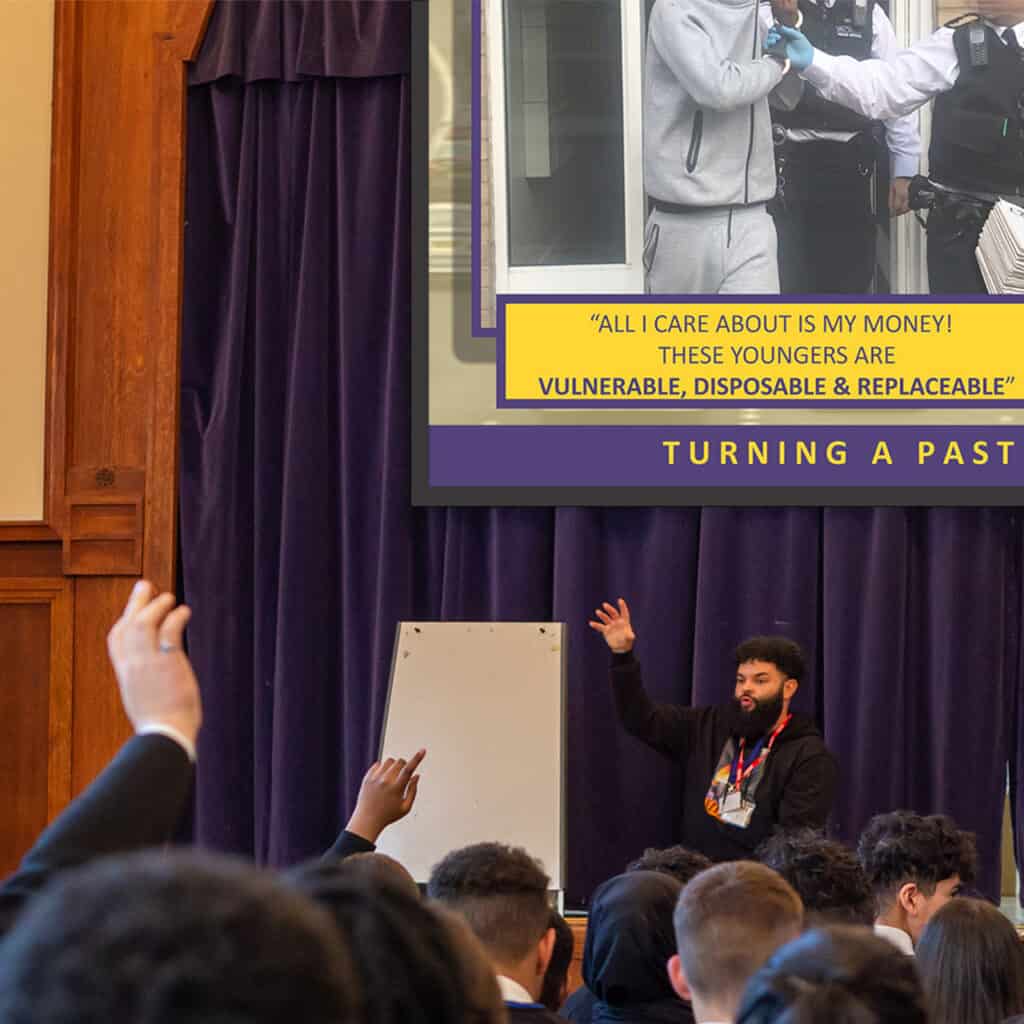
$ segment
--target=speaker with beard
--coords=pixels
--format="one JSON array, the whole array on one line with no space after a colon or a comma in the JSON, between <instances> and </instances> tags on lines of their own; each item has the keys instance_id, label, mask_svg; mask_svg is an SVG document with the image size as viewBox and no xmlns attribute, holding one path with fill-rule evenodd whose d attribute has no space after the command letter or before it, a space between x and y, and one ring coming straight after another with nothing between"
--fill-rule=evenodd
<instances>
[{"instance_id":1,"label":"speaker with beard","mask_svg":"<svg viewBox=\"0 0 1024 1024\"><path fill-rule=\"evenodd\" d=\"M783 701L782 686L774 698L762 701L755 701L755 708L746 712L735 697L722 708L732 736L750 741L765 735L776 723L783 713Z\"/></svg>"}]
</instances>

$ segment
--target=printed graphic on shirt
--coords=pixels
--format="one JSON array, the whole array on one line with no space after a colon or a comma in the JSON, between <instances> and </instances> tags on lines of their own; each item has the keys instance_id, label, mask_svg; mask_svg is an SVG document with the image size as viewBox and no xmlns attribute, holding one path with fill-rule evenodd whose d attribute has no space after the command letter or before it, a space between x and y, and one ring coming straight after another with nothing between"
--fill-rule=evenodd
<instances>
[{"instance_id":1,"label":"printed graphic on shirt","mask_svg":"<svg viewBox=\"0 0 1024 1024\"><path fill-rule=\"evenodd\" d=\"M737 744L735 738L728 738L724 746L705 798L705 809L708 814L726 824L741 828L747 827L756 808L756 791L763 776L769 750L765 752L759 764L737 784L734 776L738 762Z\"/></svg>"}]
</instances>

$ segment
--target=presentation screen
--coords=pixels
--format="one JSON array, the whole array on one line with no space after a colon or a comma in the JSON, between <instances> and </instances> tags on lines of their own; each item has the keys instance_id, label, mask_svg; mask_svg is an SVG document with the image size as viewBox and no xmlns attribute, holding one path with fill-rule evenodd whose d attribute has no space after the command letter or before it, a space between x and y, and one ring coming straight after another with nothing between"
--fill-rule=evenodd
<instances>
[{"instance_id":1,"label":"presentation screen","mask_svg":"<svg viewBox=\"0 0 1024 1024\"><path fill-rule=\"evenodd\" d=\"M736 64L757 63L773 90L727 114L705 85L684 89L668 67L671 0L435 0L414 6L413 133L413 494L416 504L996 504L1022 501L1024 373L1020 372L1024 275L1024 209L1006 200L979 207L985 224L956 277L951 256L929 269L924 222L937 227L949 200L922 174L935 115L873 121L840 108L839 141L807 143L802 112L810 86L796 71L774 71L769 35L776 14L767 0L759 8L758 46Z\"/></svg>"}]
</instances>

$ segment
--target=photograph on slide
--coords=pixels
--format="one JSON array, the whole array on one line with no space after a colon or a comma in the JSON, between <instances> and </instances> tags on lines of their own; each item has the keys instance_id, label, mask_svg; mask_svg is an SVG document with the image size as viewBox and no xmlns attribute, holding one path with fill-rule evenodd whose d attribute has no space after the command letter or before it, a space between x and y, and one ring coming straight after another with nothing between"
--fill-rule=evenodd
<instances>
[{"instance_id":1,"label":"photograph on slide","mask_svg":"<svg viewBox=\"0 0 1024 1024\"><path fill-rule=\"evenodd\" d=\"M414 7L414 500L419 504L697 504L1013 503L1020 500L1024 373L1018 373L1024 243L1024 176L1015 147L1024 130L1024 112L979 93L978 75L940 76L945 56L979 35L989 62L1010 60L992 24L931 0L774 1L729 6L661 0L435 0ZM693 33L722 45L704 54ZM991 108L979 128L978 102Z\"/></svg>"}]
</instances>

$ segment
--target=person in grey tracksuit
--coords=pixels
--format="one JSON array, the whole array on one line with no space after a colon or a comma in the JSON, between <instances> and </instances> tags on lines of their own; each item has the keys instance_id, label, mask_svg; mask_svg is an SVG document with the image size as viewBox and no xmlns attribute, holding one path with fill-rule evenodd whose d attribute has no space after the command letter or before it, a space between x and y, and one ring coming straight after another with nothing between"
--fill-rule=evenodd
<instances>
[{"instance_id":1,"label":"person in grey tracksuit","mask_svg":"<svg viewBox=\"0 0 1024 1024\"><path fill-rule=\"evenodd\" d=\"M776 231L765 206L777 191L769 101L789 110L801 99L802 82L785 61L762 52L763 39L773 21L769 4L751 0L656 0L650 16L646 54L644 106L644 171L650 211L645 231L644 256L647 291L654 294L779 293Z\"/></svg>"}]
</instances>

